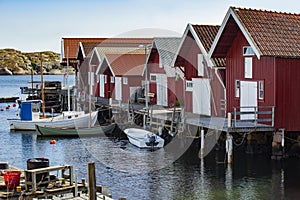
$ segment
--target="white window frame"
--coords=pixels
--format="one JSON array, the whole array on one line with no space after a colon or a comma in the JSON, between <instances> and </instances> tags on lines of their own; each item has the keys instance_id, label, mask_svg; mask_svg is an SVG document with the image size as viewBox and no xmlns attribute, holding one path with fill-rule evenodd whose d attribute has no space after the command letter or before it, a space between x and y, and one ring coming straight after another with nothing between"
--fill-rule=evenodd
<instances>
[{"instance_id":1,"label":"white window frame","mask_svg":"<svg viewBox=\"0 0 300 200\"><path fill-rule=\"evenodd\" d=\"M156 80L157 78L155 74L150 74L150 82L156 82ZM154 79L151 78L155 77L154 78Z\"/></svg>"},{"instance_id":2,"label":"white window frame","mask_svg":"<svg viewBox=\"0 0 300 200\"><path fill-rule=\"evenodd\" d=\"M253 68L252 63L252 57L245 57L244 60L244 76L245 78L249 78L249 79L253 78L252 75Z\"/></svg>"},{"instance_id":3,"label":"white window frame","mask_svg":"<svg viewBox=\"0 0 300 200\"><path fill-rule=\"evenodd\" d=\"M111 78L110 81L111 83L115 83L115 77L113 76L109 77Z\"/></svg>"},{"instance_id":4,"label":"white window frame","mask_svg":"<svg viewBox=\"0 0 300 200\"><path fill-rule=\"evenodd\" d=\"M127 85L128 83L128 77L123 77L122 79L124 80L122 81L124 85Z\"/></svg>"},{"instance_id":5,"label":"white window frame","mask_svg":"<svg viewBox=\"0 0 300 200\"><path fill-rule=\"evenodd\" d=\"M192 81L188 81L187 79L186 84L186 91L193 91L193 82Z\"/></svg>"},{"instance_id":6,"label":"white window frame","mask_svg":"<svg viewBox=\"0 0 300 200\"><path fill-rule=\"evenodd\" d=\"M198 76L204 76L204 58L203 54L199 54L197 55L198 69Z\"/></svg>"},{"instance_id":7,"label":"white window frame","mask_svg":"<svg viewBox=\"0 0 300 200\"><path fill-rule=\"evenodd\" d=\"M104 82L106 85L107 81L107 75L104 75Z\"/></svg>"},{"instance_id":8,"label":"white window frame","mask_svg":"<svg viewBox=\"0 0 300 200\"><path fill-rule=\"evenodd\" d=\"M261 100L265 99L264 98L264 81L258 81L258 98Z\"/></svg>"},{"instance_id":9,"label":"white window frame","mask_svg":"<svg viewBox=\"0 0 300 200\"><path fill-rule=\"evenodd\" d=\"M235 80L235 97L238 98L240 97L240 80Z\"/></svg>"},{"instance_id":10,"label":"white window frame","mask_svg":"<svg viewBox=\"0 0 300 200\"><path fill-rule=\"evenodd\" d=\"M253 48L250 46L244 46L243 49L243 55L246 56L250 56L255 55Z\"/></svg>"}]
</instances>

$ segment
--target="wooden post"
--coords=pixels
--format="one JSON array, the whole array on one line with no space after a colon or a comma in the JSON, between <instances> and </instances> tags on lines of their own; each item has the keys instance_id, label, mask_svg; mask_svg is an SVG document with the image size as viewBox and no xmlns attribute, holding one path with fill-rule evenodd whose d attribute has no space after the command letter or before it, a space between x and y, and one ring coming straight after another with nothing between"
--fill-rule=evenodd
<instances>
[{"instance_id":1,"label":"wooden post","mask_svg":"<svg viewBox=\"0 0 300 200\"><path fill-rule=\"evenodd\" d=\"M205 143L204 132L203 127L201 130L201 145L200 149L201 147L200 152L200 156L202 160L204 157L204 147Z\"/></svg>"},{"instance_id":2,"label":"wooden post","mask_svg":"<svg viewBox=\"0 0 300 200\"><path fill-rule=\"evenodd\" d=\"M88 164L88 188L89 200L95 200L96 198L96 184L95 167L95 163L93 162L89 163Z\"/></svg>"},{"instance_id":3,"label":"wooden post","mask_svg":"<svg viewBox=\"0 0 300 200\"><path fill-rule=\"evenodd\" d=\"M75 175L74 173L75 177L74 175L75 184L74 197L77 197L78 195L78 183L77 185L78 177L78 171L79 170L75 169Z\"/></svg>"},{"instance_id":4,"label":"wooden post","mask_svg":"<svg viewBox=\"0 0 300 200\"><path fill-rule=\"evenodd\" d=\"M236 122L237 118L236 113L237 111L235 106L234 108L234 127L236 127Z\"/></svg>"},{"instance_id":5,"label":"wooden post","mask_svg":"<svg viewBox=\"0 0 300 200\"><path fill-rule=\"evenodd\" d=\"M68 169L69 167L70 181L70 186L72 186L74 182L74 173L73 166L69 166Z\"/></svg>"},{"instance_id":6,"label":"wooden post","mask_svg":"<svg viewBox=\"0 0 300 200\"><path fill-rule=\"evenodd\" d=\"M226 148L227 158L228 164L231 164L232 163L233 155L233 143L232 139L233 139L231 135L228 133L227 132L226 139Z\"/></svg>"},{"instance_id":7,"label":"wooden post","mask_svg":"<svg viewBox=\"0 0 300 200\"><path fill-rule=\"evenodd\" d=\"M37 189L36 180L36 173L34 172L32 173L31 173L32 187L32 193L35 193Z\"/></svg>"},{"instance_id":8,"label":"wooden post","mask_svg":"<svg viewBox=\"0 0 300 200\"><path fill-rule=\"evenodd\" d=\"M44 90L44 86L43 71L43 64L42 59L42 55L40 52L41 71L41 89L42 97L41 95L42 101L42 118L46 117L45 116L45 104L44 99L45 101Z\"/></svg>"},{"instance_id":9,"label":"wooden post","mask_svg":"<svg viewBox=\"0 0 300 200\"><path fill-rule=\"evenodd\" d=\"M229 129L231 126L231 119L232 117L230 112L228 113L227 114L227 125Z\"/></svg>"}]
</instances>

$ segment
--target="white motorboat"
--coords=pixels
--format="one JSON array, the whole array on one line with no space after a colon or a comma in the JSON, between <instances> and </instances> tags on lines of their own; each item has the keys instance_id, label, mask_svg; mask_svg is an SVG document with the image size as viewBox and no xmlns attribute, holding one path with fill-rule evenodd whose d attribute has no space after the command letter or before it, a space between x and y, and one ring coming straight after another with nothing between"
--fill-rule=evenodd
<instances>
[{"instance_id":1,"label":"white motorboat","mask_svg":"<svg viewBox=\"0 0 300 200\"><path fill-rule=\"evenodd\" d=\"M70 128L87 127L93 127L97 121L98 111L91 112L86 114L82 111L67 111L58 116L45 118L40 118L40 101L29 101L21 103L20 111L19 116L20 114L20 119L8 119L10 126L10 130L35 130L35 125L60 128L66 127Z\"/></svg>"},{"instance_id":2,"label":"white motorboat","mask_svg":"<svg viewBox=\"0 0 300 200\"><path fill-rule=\"evenodd\" d=\"M130 143L140 148L162 148L164 145L164 139L157 135L151 132L144 129L134 128L127 128L129 129L125 129L124 132L127 136L129 140Z\"/></svg>"}]
</instances>

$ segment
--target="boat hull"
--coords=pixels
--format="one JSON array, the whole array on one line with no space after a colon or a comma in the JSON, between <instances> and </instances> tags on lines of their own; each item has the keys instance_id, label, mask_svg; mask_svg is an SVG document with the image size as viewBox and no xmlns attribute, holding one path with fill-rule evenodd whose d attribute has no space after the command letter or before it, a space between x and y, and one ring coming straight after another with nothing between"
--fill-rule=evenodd
<instances>
[{"instance_id":1,"label":"boat hull","mask_svg":"<svg viewBox=\"0 0 300 200\"><path fill-rule=\"evenodd\" d=\"M89 136L100 136L105 137L106 132L107 133L110 133L115 129L116 125L117 124L113 123L105 126L96 126L89 128L56 128L44 126L35 125L36 131L42 136L50 136L73 137L78 136L82 137Z\"/></svg>"},{"instance_id":2,"label":"boat hull","mask_svg":"<svg viewBox=\"0 0 300 200\"><path fill-rule=\"evenodd\" d=\"M64 127L72 128L83 127L89 127L90 123L90 117L91 119L91 126L94 126L97 121L97 117L98 111L95 111L90 114L80 114L80 113L72 115L62 115L55 117L51 118L39 119L34 121L30 121L15 119L8 119L10 125L10 129L13 130L29 130L27 131L35 130L35 125L51 127L63 128Z\"/></svg>"},{"instance_id":3,"label":"boat hull","mask_svg":"<svg viewBox=\"0 0 300 200\"><path fill-rule=\"evenodd\" d=\"M164 145L164 139L163 139L159 136L149 131L143 129L135 128L127 128L129 129L125 129L124 132L127 136L129 140L129 142L135 146L136 146L143 149L162 148ZM154 139L153 137L155 137L155 140L151 141L151 137Z\"/></svg>"}]
</instances>

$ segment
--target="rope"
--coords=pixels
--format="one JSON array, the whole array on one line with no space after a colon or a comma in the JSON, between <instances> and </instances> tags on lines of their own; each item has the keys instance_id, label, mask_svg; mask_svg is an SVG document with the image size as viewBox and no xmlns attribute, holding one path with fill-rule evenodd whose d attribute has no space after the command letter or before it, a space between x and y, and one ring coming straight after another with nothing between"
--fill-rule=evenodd
<instances>
[{"instance_id":1,"label":"rope","mask_svg":"<svg viewBox=\"0 0 300 200\"><path fill-rule=\"evenodd\" d=\"M250 134L254 131L251 131L245 134L244 135L242 140L241 143L237 144L237 142L236 144L233 138L233 144L238 147L239 146L241 146L243 144L246 137L246 135Z\"/></svg>"},{"instance_id":2,"label":"rope","mask_svg":"<svg viewBox=\"0 0 300 200\"><path fill-rule=\"evenodd\" d=\"M300 143L300 141L293 139L285 136L283 137L287 139L295 142Z\"/></svg>"}]
</instances>

